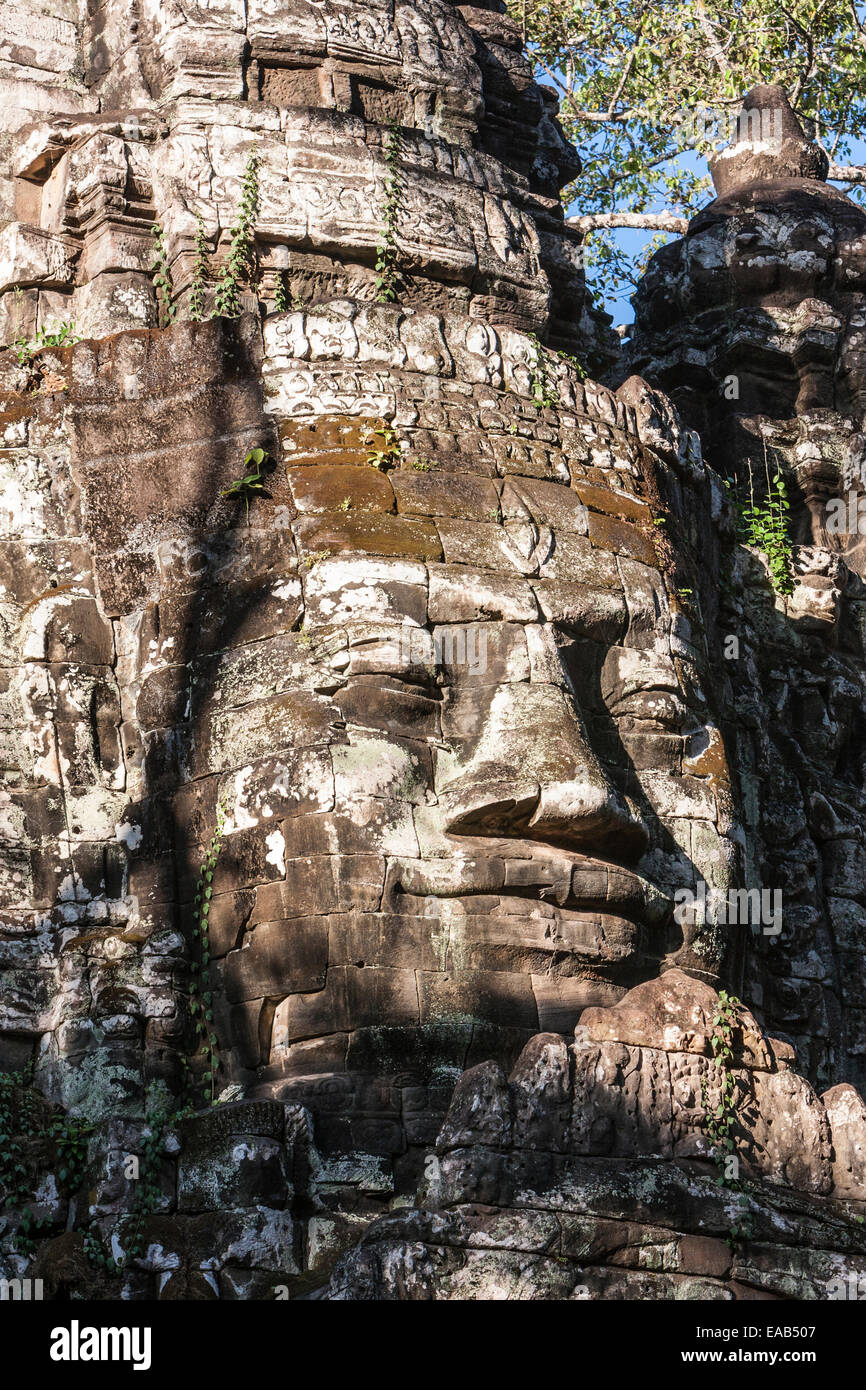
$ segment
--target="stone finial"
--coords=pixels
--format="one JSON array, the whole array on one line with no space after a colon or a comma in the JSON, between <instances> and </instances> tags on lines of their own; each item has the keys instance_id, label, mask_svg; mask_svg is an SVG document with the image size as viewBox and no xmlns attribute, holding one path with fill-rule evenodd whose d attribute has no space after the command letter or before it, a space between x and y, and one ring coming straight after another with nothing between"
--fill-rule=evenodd
<instances>
[{"instance_id":1,"label":"stone finial","mask_svg":"<svg viewBox=\"0 0 866 1390\"><path fill-rule=\"evenodd\" d=\"M751 89L744 98L737 122L736 135L731 144L708 161L717 195L721 196L743 186L762 181L789 179L825 180L829 169L827 156L814 141L807 137L791 106L784 88L774 84L762 84Z\"/></svg>"}]
</instances>

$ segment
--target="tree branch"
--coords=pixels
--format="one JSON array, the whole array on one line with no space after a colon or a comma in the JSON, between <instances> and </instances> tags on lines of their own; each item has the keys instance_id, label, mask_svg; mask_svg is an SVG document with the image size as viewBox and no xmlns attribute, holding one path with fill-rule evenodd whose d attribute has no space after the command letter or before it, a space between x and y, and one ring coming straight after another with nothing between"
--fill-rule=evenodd
<instances>
[{"instance_id":1,"label":"tree branch","mask_svg":"<svg viewBox=\"0 0 866 1390\"><path fill-rule=\"evenodd\" d=\"M655 230L684 235L688 228L689 219L666 211L653 213L609 212L580 215L566 218L567 225L574 227L584 236L597 229L620 228Z\"/></svg>"},{"instance_id":2,"label":"tree branch","mask_svg":"<svg viewBox=\"0 0 866 1390\"><path fill-rule=\"evenodd\" d=\"M866 184L866 166L842 166L831 162L827 176L829 180L857 184Z\"/></svg>"},{"instance_id":3,"label":"tree branch","mask_svg":"<svg viewBox=\"0 0 866 1390\"><path fill-rule=\"evenodd\" d=\"M730 71L730 67L725 56L724 51L717 35L708 17L702 0L698 0L697 13L699 24L706 38L710 55L715 63L722 77L726 78Z\"/></svg>"},{"instance_id":4,"label":"tree branch","mask_svg":"<svg viewBox=\"0 0 866 1390\"><path fill-rule=\"evenodd\" d=\"M611 119L616 111L617 105L632 71L637 51L637 44L635 44L630 51L619 82L611 97L608 107L608 114ZM637 37L639 40L642 33L645 16L642 15L637 28Z\"/></svg>"}]
</instances>

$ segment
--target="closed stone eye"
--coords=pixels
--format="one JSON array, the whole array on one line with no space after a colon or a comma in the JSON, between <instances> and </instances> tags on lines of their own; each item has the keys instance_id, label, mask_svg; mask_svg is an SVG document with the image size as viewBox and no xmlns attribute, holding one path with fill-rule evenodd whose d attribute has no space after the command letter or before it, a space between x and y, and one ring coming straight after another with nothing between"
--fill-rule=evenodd
<instances>
[{"instance_id":1,"label":"closed stone eye","mask_svg":"<svg viewBox=\"0 0 866 1390\"><path fill-rule=\"evenodd\" d=\"M666 732L684 733L691 730L695 724L694 716L682 699L670 691L653 688L649 688L627 696L607 708L618 722L639 721L642 726L655 725Z\"/></svg>"}]
</instances>

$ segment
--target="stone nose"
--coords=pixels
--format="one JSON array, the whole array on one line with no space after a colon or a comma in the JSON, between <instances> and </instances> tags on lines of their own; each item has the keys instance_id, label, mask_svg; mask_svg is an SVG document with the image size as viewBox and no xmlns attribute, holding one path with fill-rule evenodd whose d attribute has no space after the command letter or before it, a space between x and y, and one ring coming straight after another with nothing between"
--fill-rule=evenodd
<instances>
[{"instance_id":1,"label":"stone nose","mask_svg":"<svg viewBox=\"0 0 866 1390\"><path fill-rule=\"evenodd\" d=\"M498 687L482 716L478 710L452 711L442 727L452 733L450 750L440 754L436 781L448 833L528 838L617 859L635 859L645 850L649 839L646 825L615 786L593 748L585 720L564 690L551 685L535 686L521 683Z\"/></svg>"}]
</instances>

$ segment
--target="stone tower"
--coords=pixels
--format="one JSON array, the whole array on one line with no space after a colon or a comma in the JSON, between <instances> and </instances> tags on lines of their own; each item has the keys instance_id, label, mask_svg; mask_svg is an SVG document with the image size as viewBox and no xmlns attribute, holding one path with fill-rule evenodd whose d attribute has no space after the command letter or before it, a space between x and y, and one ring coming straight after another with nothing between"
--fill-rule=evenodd
<instances>
[{"instance_id":1,"label":"stone tower","mask_svg":"<svg viewBox=\"0 0 866 1390\"><path fill-rule=\"evenodd\" d=\"M735 896L774 888L778 865L806 864L794 784L742 749L746 727L764 755L775 687L746 644L746 702L719 672L726 627L719 582L733 563L735 600L753 588L772 639L814 671L834 653L832 722L799 795L833 844L856 845L831 788L842 748L854 743L863 675L856 592L816 562L780 609L758 558L734 560L733 518L719 476L704 464L699 435L650 384L618 369L615 337L586 301L578 241L563 220L557 192L579 166L500 6L262 0L185 11L166 0L64 6L2 17L4 111L0 167L0 356L3 801L0 1051L17 1124L32 1138L37 1242L14 1219L0 1246L10 1270L41 1269L54 1293L262 1299L331 1282L330 1297L390 1296L385 1265L403 1290L436 1291L436 1259L400 1274L405 1246L432 1241L429 1211L442 1210L460 1274L478 1205L512 1214L515 1169L544 1191L592 1217L598 1272L584 1277L580 1240L565 1239L554 1280L541 1254L531 1296L555 1296L563 1280L597 1298L686 1288L780 1292L789 1233L769 1176L812 1222L795 1277L816 1288L824 1249L857 1273L864 1243L844 1213L862 1201L858 959L850 939L827 937L822 898L843 899L856 848L829 850L836 878L803 874L779 951L789 975L818 990L787 1019L766 960L777 919L727 911ZM750 988L735 1027L737 1123L749 1128L748 1173L766 1264L721 1250L734 1217L713 1188L706 1123L717 987ZM85 1175L39 1185L58 1157L32 1117L93 1124ZM147 1133L159 1135L165 1191L152 1202L125 1172ZM640 1206L649 1171L665 1161L651 1224ZM666 1246L647 1276L621 1252ZM508 1263L482 1219L494 1284ZM796 707L783 730L802 734L812 710ZM385 1212L364 1250L336 1260ZM796 810L773 832L780 795ZM387 1225L415 1192L422 1206ZM119 1269L92 1256L118 1249Z\"/></svg>"}]
</instances>

